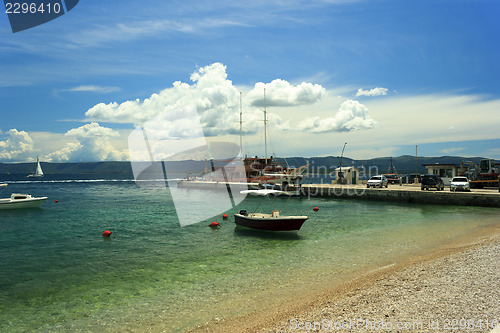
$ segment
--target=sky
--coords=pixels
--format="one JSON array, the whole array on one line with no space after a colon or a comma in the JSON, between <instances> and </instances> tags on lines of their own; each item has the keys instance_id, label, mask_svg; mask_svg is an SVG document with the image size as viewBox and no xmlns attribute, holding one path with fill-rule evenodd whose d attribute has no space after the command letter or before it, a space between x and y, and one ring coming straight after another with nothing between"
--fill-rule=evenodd
<instances>
[{"instance_id":1,"label":"sky","mask_svg":"<svg viewBox=\"0 0 500 333\"><path fill-rule=\"evenodd\" d=\"M126 161L148 157L131 154L134 129L144 130L145 139L157 138L167 142L163 152L155 152L154 158L175 159L177 154L208 142L226 142L239 144L241 100L243 144L242 151L245 155L264 155L264 108L268 117L268 154L278 156L339 156L346 142L344 156L356 159L406 155L433 156L478 156L500 159L500 2L493 0L332 0L176 1L105 1L85 0L59 18L30 29L13 33L5 10L0 15L0 162L32 162L38 157L46 162Z\"/></svg>"}]
</instances>

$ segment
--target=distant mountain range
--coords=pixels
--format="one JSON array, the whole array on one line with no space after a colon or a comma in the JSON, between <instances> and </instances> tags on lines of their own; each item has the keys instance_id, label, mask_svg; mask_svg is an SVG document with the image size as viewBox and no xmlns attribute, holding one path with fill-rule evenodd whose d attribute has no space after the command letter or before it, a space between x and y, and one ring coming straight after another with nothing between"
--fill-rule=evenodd
<instances>
[{"instance_id":1,"label":"distant mountain range","mask_svg":"<svg viewBox=\"0 0 500 333\"><path fill-rule=\"evenodd\" d=\"M130 162L91 162L69 163L51 163L42 161L41 164L45 174L114 174L129 175L132 179L133 175ZM329 156L327 157L318 157L306 158L298 157L286 158L286 163L291 167L298 167L310 163L309 172L330 172L340 165L340 157ZM359 168L363 166L367 169L371 168L371 175L378 169L378 173L387 173L391 163L391 157L384 157L362 160L357 160L346 157L342 158L342 166L354 166ZM203 161L184 160L186 161L168 161L164 162L167 173L172 172L186 175L187 173L198 174L204 171L206 167L210 168L210 164ZM417 162L418 173L426 173L426 169L422 164L460 164L461 161L473 161L477 163L484 158L478 157L440 156L442 157L418 157ZM35 170L35 163L0 163L0 176L5 174L18 175L26 175ZM392 158L392 163L398 174L415 173L416 166L415 156L405 155ZM216 163L218 167L223 163Z\"/></svg>"}]
</instances>

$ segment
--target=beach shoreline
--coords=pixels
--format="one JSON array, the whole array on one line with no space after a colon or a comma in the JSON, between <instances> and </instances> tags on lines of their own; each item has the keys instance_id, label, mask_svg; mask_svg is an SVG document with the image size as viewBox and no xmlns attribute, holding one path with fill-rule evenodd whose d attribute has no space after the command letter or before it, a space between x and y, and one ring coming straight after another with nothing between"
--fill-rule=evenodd
<instances>
[{"instance_id":1,"label":"beach shoreline","mask_svg":"<svg viewBox=\"0 0 500 333\"><path fill-rule=\"evenodd\" d=\"M500 307L497 302L500 297L500 281L497 270L500 265L500 225L495 224L466 236L429 253L371 271L353 280L332 287L326 286L322 292L310 297L269 310L244 314L235 318L213 320L190 331L195 332L286 332L308 331L369 332L379 331L390 332L416 331L421 332L489 332L497 326L500 319Z\"/></svg>"}]
</instances>

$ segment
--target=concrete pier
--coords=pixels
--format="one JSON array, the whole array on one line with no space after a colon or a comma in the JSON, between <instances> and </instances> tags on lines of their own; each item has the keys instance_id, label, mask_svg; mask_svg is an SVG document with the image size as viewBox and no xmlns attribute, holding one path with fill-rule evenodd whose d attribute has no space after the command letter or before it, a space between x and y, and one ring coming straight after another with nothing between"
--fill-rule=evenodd
<instances>
[{"instance_id":1,"label":"concrete pier","mask_svg":"<svg viewBox=\"0 0 500 333\"><path fill-rule=\"evenodd\" d=\"M302 195L306 197L324 197L350 199L361 199L387 201L392 201L449 205L473 206L500 207L500 194L498 189L472 189L471 192L452 192L446 187L444 191L430 190L421 190L419 185L406 185L402 186L396 185L391 185L387 188L366 188L366 185L340 185L318 184L302 184Z\"/></svg>"}]
</instances>

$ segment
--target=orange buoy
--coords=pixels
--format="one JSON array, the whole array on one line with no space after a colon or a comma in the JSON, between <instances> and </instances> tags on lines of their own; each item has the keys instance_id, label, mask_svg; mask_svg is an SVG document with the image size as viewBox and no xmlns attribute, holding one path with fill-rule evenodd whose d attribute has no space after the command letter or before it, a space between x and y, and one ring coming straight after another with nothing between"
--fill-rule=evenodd
<instances>
[{"instance_id":1,"label":"orange buoy","mask_svg":"<svg viewBox=\"0 0 500 333\"><path fill-rule=\"evenodd\" d=\"M227 219L228 217L228 215L227 214L223 214L222 218L223 216L223 219Z\"/></svg>"},{"instance_id":2,"label":"orange buoy","mask_svg":"<svg viewBox=\"0 0 500 333\"><path fill-rule=\"evenodd\" d=\"M103 232L102 236L105 237L110 237L112 233L111 231L107 230Z\"/></svg>"},{"instance_id":3,"label":"orange buoy","mask_svg":"<svg viewBox=\"0 0 500 333\"><path fill-rule=\"evenodd\" d=\"M220 224L216 222L212 222L209 226L210 227L215 228L220 226Z\"/></svg>"},{"instance_id":4,"label":"orange buoy","mask_svg":"<svg viewBox=\"0 0 500 333\"><path fill-rule=\"evenodd\" d=\"M317 207L315 207L314 206L313 211L317 211L320 209Z\"/></svg>"}]
</instances>

